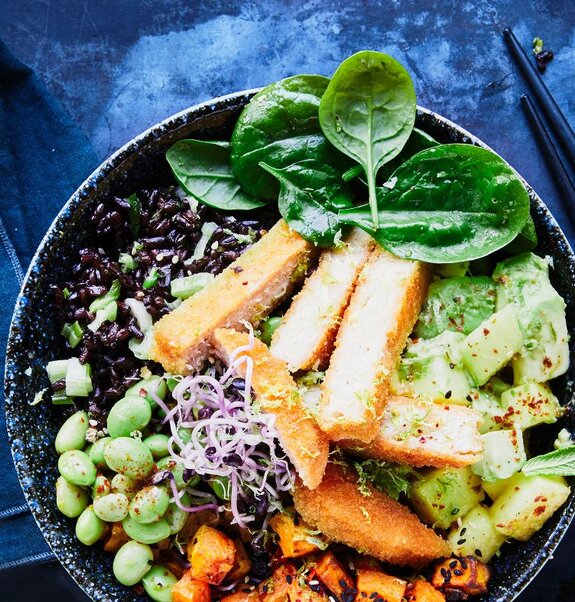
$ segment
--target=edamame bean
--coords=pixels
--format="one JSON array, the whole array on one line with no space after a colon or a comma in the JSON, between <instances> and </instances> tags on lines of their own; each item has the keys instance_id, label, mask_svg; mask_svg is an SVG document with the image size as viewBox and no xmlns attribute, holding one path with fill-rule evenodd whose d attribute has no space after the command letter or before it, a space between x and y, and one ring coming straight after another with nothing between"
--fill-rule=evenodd
<instances>
[{"instance_id":1,"label":"edamame bean","mask_svg":"<svg viewBox=\"0 0 575 602\"><path fill-rule=\"evenodd\" d=\"M96 514L92 505L89 505L80 515L77 520L75 530L76 536L80 542L88 546L91 546L101 539L105 532L106 528L105 522L100 519Z\"/></svg>"},{"instance_id":2,"label":"edamame bean","mask_svg":"<svg viewBox=\"0 0 575 602\"><path fill-rule=\"evenodd\" d=\"M165 379L159 376L153 375L148 378L140 381L128 389L125 394L126 396L137 395L144 397L153 409L158 405L152 396L152 392L163 401L167 393L167 387Z\"/></svg>"},{"instance_id":3,"label":"edamame bean","mask_svg":"<svg viewBox=\"0 0 575 602\"><path fill-rule=\"evenodd\" d=\"M93 484L97 475L96 467L85 453L79 450L71 450L63 453L60 457L58 463L58 469L60 473L68 482L82 486L89 486Z\"/></svg>"},{"instance_id":4,"label":"edamame bean","mask_svg":"<svg viewBox=\"0 0 575 602\"><path fill-rule=\"evenodd\" d=\"M151 564L153 561L153 552L149 546L135 541L129 541L122 546L115 555L113 563L113 572L117 580L124 585L128 586L132 586L138 583L151 568Z\"/></svg>"},{"instance_id":5,"label":"edamame bean","mask_svg":"<svg viewBox=\"0 0 575 602\"><path fill-rule=\"evenodd\" d=\"M168 447L169 439L167 435L158 433L149 436L144 439L143 442L150 450L154 459L158 460L169 455Z\"/></svg>"},{"instance_id":6,"label":"edamame bean","mask_svg":"<svg viewBox=\"0 0 575 602\"><path fill-rule=\"evenodd\" d=\"M88 505L90 500L88 492L84 489L67 481L62 475L56 480L56 500L58 509L66 516L72 518L78 517L85 509Z\"/></svg>"},{"instance_id":7,"label":"edamame bean","mask_svg":"<svg viewBox=\"0 0 575 602\"><path fill-rule=\"evenodd\" d=\"M95 499L102 496L106 495L112 492L112 487L110 482L106 476L102 475L98 475L92 487L92 497Z\"/></svg>"},{"instance_id":8,"label":"edamame bean","mask_svg":"<svg viewBox=\"0 0 575 602\"><path fill-rule=\"evenodd\" d=\"M107 495L99 497L94 500L94 511L99 518L107 522L119 522L127 517L129 510L129 500L123 493L112 493Z\"/></svg>"},{"instance_id":9,"label":"edamame bean","mask_svg":"<svg viewBox=\"0 0 575 602\"><path fill-rule=\"evenodd\" d=\"M104 456L104 449L106 444L112 437L104 437L99 439L92 445L90 451L89 449L88 455L97 468L106 468L106 464Z\"/></svg>"},{"instance_id":10,"label":"edamame bean","mask_svg":"<svg viewBox=\"0 0 575 602\"><path fill-rule=\"evenodd\" d=\"M170 528L170 534L174 535L180 532L185 525L190 514L180 509L175 502L169 504L168 509L164 515L164 519L167 521ZM190 504L190 497L186 492L181 499L182 504L189 506Z\"/></svg>"},{"instance_id":11,"label":"edamame bean","mask_svg":"<svg viewBox=\"0 0 575 602\"><path fill-rule=\"evenodd\" d=\"M107 420L107 428L109 433L112 438L121 437L126 437L135 431L140 431L147 426L151 419L152 411L150 405L145 398L138 396L129 396L121 399L113 405L109 413Z\"/></svg>"},{"instance_id":12,"label":"edamame bean","mask_svg":"<svg viewBox=\"0 0 575 602\"><path fill-rule=\"evenodd\" d=\"M86 434L89 424L88 414L84 411L78 411L67 419L58 431L55 441L56 450L60 455L71 450L82 450L86 445Z\"/></svg>"},{"instance_id":13,"label":"edamame bean","mask_svg":"<svg viewBox=\"0 0 575 602\"><path fill-rule=\"evenodd\" d=\"M188 481L184 481L183 474L185 469L182 462L177 462L170 457L160 459L156 464L157 471L169 470L174 476L176 485L179 490L187 486L193 487L199 482L200 476L196 474Z\"/></svg>"},{"instance_id":14,"label":"edamame bean","mask_svg":"<svg viewBox=\"0 0 575 602\"><path fill-rule=\"evenodd\" d=\"M178 580L169 570L162 566L154 565L146 574L142 579L142 583L146 592L154 602L172 602L172 588Z\"/></svg>"},{"instance_id":15,"label":"edamame bean","mask_svg":"<svg viewBox=\"0 0 575 602\"><path fill-rule=\"evenodd\" d=\"M261 323L260 328L260 334L259 339L267 345L270 345L273 335L282 322L282 317L276 317L272 316L267 318Z\"/></svg>"},{"instance_id":16,"label":"edamame bean","mask_svg":"<svg viewBox=\"0 0 575 602\"><path fill-rule=\"evenodd\" d=\"M170 528L168 522L163 518L156 522L147 524L142 524L135 521L129 516L122 521L122 525L127 535L134 540L146 544L152 544L157 543L169 537L170 533Z\"/></svg>"},{"instance_id":17,"label":"edamame bean","mask_svg":"<svg viewBox=\"0 0 575 602\"><path fill-rule=\"evenodd\" d=\"M138 490L138 483L133 479L122 474L116 474L113 478L111 482L112 490L115 493L123 493L130 500L134 497Z\"/></svg>"},{"instance_id":18,"label":"edamame bean","mask_svg":"<svg viewBox=\"0 0 575 602\"><path fill-rule=\"evenodd\" d=\"M129 513L132 519L142 524L146 524L158 521L168 509L170 497L165 488L156 486L148 486L139 491L130 503Z\"/></svg>"},{"instance_id":19,"label":"edamame bean","mask_svg":"<svg viewBox=\"0 0 575 602\"><path fill-rule=\"evenodd\" d=\"M141 441L127 437L119 437L112 439L106 443L104 450L104 455L107 465L116 472L137 480L147 477L152 471L154 467L154 463L152 455L150 451Z\"/></svg>"}]
</instances>

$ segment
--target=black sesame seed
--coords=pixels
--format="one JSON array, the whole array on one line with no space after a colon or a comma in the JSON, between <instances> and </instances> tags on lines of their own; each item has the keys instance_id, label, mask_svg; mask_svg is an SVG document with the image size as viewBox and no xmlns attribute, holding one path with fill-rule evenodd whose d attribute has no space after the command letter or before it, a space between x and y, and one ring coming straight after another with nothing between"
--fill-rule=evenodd
<instances>
[{"instance_id":1,"label":"black sesame seed","mask_svg":"<svg viewBox=\"0 0 575 602\"><path fill-rule=\"evenodd\" d=\"M480 558L482 557L482 553L480 549L476 549L475 551L475 555Z\"/></svg>"}]
</instances>

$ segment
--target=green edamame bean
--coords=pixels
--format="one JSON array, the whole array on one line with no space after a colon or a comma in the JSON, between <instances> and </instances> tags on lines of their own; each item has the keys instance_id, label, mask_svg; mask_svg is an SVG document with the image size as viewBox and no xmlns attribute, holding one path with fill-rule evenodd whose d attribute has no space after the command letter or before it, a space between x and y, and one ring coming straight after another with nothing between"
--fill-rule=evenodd
<instances>
[{"instance_id":1,"label":"green edamame bean","mask_svg":"<svg viewBox=\"0 0 575 602\"><path fill-rule=\"evenodd\" d=\"M154 602L172 602L172 588L178 580L169 570L162 566L154 565L146 574L142 579L142 583L146 592Z\"/></svg>"},{"instance_id":2,"label":"green edamame bean","mask_svg":"<svg viewBox=\"0 0 575 602\"><path fill-rule=\"evenodd\" d=\"M181 462L177 462L170 457L160 459L156 464L157 471L169 470L174 476L176 485L179 490L187 486L193 487L199 482L200 476L196 474L188 481L184 481L183 477L184 467Z\"/></svg>"},{"instance_id":3,"label":"green edamame bean","mask_svg":"<svg viewBox=\"0 0 575 602\"><path fill-rule=\"evenodd\" d=\"M88 505L90 500L88 492L83 488L69 482L61 475L56 482L56 500L58 509L66 516L72 518L78 517L85 509Z\"/></svg>"},{"instance_id":4,"label":"green edamame bean","mask_svg":"<svg viewBox=\"0 0 575 602\"><path fill-rule=\"evenodd\" d=\"M92 505L89 505L80 515L76 523L75 532L79 541L85 545L90 546L94 544L103 537L106 529L105 522L97 516Z\"/></svg>"},{"instance_id":5,"label":"green edamame bean","mask_svg":"<svg viewBox=\"0 0 575 602\"><path fill-rule=\"evenodd\" d=\"M145 478L152 472L154 465L153 457L150 451L141 441L127 437L120 437L112 439L106 443L104 450L104 455L107 465L116 472L137 480Z\"/></svg>"},{"instance_id":6,"label":"green edamame bean","mask_svg":"<svg viewBox=\"0 0 575 602\"><path fill-rule=\"evenodd\" d=\"M127 517L129 510L129 500L123 493L111 493L110 494L99 497L94 500L94 511L99 518L107 522L119 522Z\"/></svg>"},{"instance_id":7,"label":"green edamame bean","mask_svg":"<svg viewBox=\"0 0 575 602\"><path fill-rule=\"evenodd\" d=\"M122 474L116 474L112 479L111 484L112 488L112 492L117 493L123 493L130 500L134 497L138 490L138 483L133 479Z\"/></svg>"},{"instance_id":8,"label":"green edamame bean","mask_svg":"<svg viewBox=\"0 0 575 602\"><path fill-rule=\"evenodd\" d=\"M282 322L282 317L277 317L271 316L266 319L261 323L260 328L260 334L259 339L267 345L270 345L273 335Z\"/></svg>"},{"instance_id":9,"label":"green edamame bean","mask_svg":"<svg viewBox=\"0 0 575 602\"><path fill-rule=\"evenodd\" d=\"M153 552L149 546L135 541L129 541L122 546L117 552L114 558L113 565L113 572L117 580L124 585L128 586L132 586L138 583L151 568L151 564L153 561Z\"/></svg>"},{"instance_id":10,"label":"green edamame bean","mask_svg":"<svg viewBox=\"0 0 575 602\"><path fill-rule=\"evenodd\" d=\"M106 444L112 437L104 437L99 439L92 445L90 450L86 452L94 464L98 468L105 468L106 464L104 456L104 449Z\"/></svg>"},{"instance_id":11,"label":"green edamame bean","mask_svg":"<svg viewBox=\"0 0 575 602\"><path fill-rule=\"evenodd\" d=\"M161 541L170 536L170 528L168 522L163 518L156 522L147 524L143 524L133 520L130 516L129 516L122 521L122 525L127 535L132 539L140 543L148 544L150 545Z\"/></svg>"},{"instance_id":12,"label":"green edamame bean","mask_svg":"<svg viewBox=\"0 0 575 602\"><path fill-rule=\"evenodd\" d=\"M129 513L132 519L142 524L146 524L158 521L168 509L170 497L165 488L156 486L148 486L139 491L130 503Z\"/></svg>"},{"instance_id":13,"label":"green edamame bean","mask_svg":"<svg viewBox=\"0 0 575 602\"><path fill-rule=\"evenodd\" d=\"M97 475L96 467L85 453L79 450L71 450L63 453L58 460L58 469L61 475L69 482L81 486L89 486L93 484Z\"/></svg>"},{"instance_id":14,"label":"green edamame bean","mask_svg":"<svg viewBox=\"0 0 575 602\"><path fill-rule=\"evenodd\" d=\"M158 406L151 394L152 392L161 399L164 400L167 393L167 387L165 379L159 376L153 375L148 378L142 380L137 383L128 389L125 394L127 396L134 395L138 395L145 398L153 409Z\"/></svg>"},{"instance_id":15,"label":"green edamame bean","mask_svg":"<svg viewBox=\"0 0 575 602\"><path fill-rule=\"evenodd\" d=\"M149 436L144 439L143 442L150 450L154 459L158 460L169 455L168 446L169 438L167 435L158 433Z\"/></svg>"},{"instance_id":16,"label":"green edamame bean","mask_svg":"<svg viewBox=\"0 0 575 602\"><path fill-rule=\"evenodd\" d=\"M166 512L163 518L167 521L170 528L170 534L174 535L180 532L185 525L190 514L182 510L174 502L170 503ZM190 498L187 493L182 496L181 501L183 505L190 505Z\"/></svg>"},{"instance_id":17,"label":"green edamame bean","mask_svg":"<svg viewBox=\"0 0 575 602\"><path fill-rule=\"evenodd\" d=\"M102 475L98 475L92 487L92 497L95 499L102 496L110 494L112 491L112 487L110 482L106 476Z\"/></svg>"},{"instance_id":18,"label":"green edamame bean","mask_svg":"<svg viewBox=\"0 0 575 602\"><path fill-rule=\"evenodd\" d=\"M126 437L135 431L140 431L147 426L151 419L152 411L150 405L145 398L138 396L129 396L121 399L113 405L109 413L107 420L107 428L109 433L112 438L121 437Z\"/></svg>"},{"instance_id":19,"label":"green edamame bean","mask_svg":"<svg viewBox=\"0 0 575 602\"><path fill-rule=\"evenodd\" d=\"M56 451L60 454L72 450L82 450L86 445L86 435L89 425L89 421L88 414L84 411L78 411L67 419L58 431L55 441Z\"/></svg>"}]
</instances>

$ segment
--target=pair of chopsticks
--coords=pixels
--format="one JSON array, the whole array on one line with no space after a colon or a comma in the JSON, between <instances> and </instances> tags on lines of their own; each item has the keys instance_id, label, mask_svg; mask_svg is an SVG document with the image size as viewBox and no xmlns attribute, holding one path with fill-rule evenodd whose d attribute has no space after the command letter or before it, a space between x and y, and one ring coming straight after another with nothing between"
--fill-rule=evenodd
<instances>
[{"instance_id":1,"label":"pair of chopsticks","mask_svg":"<svg viewBox=\"0 0 575 602\"><path fill-rule=\"evenodd\" d=\"M563 160L557 150L549 129L546 125L540 111L529 96L525 94L521 96L522 105L537 139L543 150L550 169L554 176L568 215L573 218L572 213L575 208L575 134L573 130L532 62L527 55L511 29L506 27L503 31L503 36L514 58L519 66L539 104L554 132L570 164Z\"/></svg>"}]
</instances>

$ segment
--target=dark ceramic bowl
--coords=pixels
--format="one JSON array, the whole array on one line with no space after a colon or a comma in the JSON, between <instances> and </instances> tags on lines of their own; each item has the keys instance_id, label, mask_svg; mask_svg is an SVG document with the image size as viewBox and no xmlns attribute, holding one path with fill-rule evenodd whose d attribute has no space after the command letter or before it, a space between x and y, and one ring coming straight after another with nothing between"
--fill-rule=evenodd
<instances>
[{"instance_id":1,"label":"dark ceramic bowl","mask_svg":"<svg viewBox=\"0 0 575 602\"><path fill-rule=\"evenodd\" d=\"M57 458L53 444L57 432L64 419L64 407L47 404L29 405L36 392L47 384L43 368L48 361L63 356L64 349L54 317L50 285L68 272L81 242L79 235L89 221L99 199L112 195L126 196L147 186L173 183L163 154L176 141L186 137L222 139L228 137L241 110L255 92L251 90L231 95L196 106L167 119L131 141L100 166L69 200L50 228L33 259L15 308L7 351L6 380L6 417L15 465L29 505L41 531L55 554L81 588L95 600L133 601L141 599L132 589L121 586L111 575L111 556L94 547L85 547L75 539L74 521L66 518L56 508L54 484L57 476ZM575 492L568 501L528 543L506 545L502 556L494 561L490 593L486 601L512 601L531 581L558 545L575 514ZM528 187L540 242L539 251L552 257L554 261L553 282L568 304L567 318L570 332L575 328L575 257L565 237L540 198ZM416 124L441 142L462 142L485 146L482 142L448 120L425 109L419 109ZM530 442L536 451L549 450L556 433L563 426L575 431L575 419L569 412L557 426L536 429ZM573 362L568 375L555 383L555 390L564 406L571 403L575 366ZM25 374L31 366L32 375Z\"/></svg>"}]
</instances>

